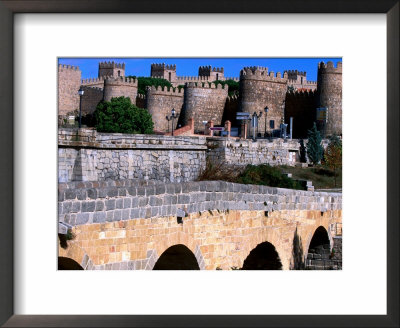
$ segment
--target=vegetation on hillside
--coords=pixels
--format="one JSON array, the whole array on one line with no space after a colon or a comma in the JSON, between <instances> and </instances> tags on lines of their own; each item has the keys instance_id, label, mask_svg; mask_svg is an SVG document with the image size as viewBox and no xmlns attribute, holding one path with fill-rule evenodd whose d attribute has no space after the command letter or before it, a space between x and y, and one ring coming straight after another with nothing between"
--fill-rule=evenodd
<instances>
[{"instance_id":1,"label":"vegetation on hillside","mask_svg":"<svg viewBox=\"0 0 400 328\"><path fill-rule=\"evenodd\" d=\"M142 134L149 134L153 133L153 126L154 126L151 115L146 109L142 109L132 104L130 98L126 97L119 97L115 98L112 98L111 101L101 101L97 106L96 110L93 115L94 119L94 124L98 132L117 133Z\"/></svg>"},{"instance_id":2,"label":"vegetation on hillside","mask_svg":"<svg viewBox=\"0 0 400 328\"><path fill-rule=\"evenodd\" d=\"M289 178L277 167L273 167L267 164L257 165L248 165L244 167L223 164L217 165L213 165L209 162L207 162L206 168L200 175L198 179L199 181L214 180L220 180L244 184L268 185L267 186L284 188L304 190L305 188L301 182Z\"/></svg>"}]
</instances>

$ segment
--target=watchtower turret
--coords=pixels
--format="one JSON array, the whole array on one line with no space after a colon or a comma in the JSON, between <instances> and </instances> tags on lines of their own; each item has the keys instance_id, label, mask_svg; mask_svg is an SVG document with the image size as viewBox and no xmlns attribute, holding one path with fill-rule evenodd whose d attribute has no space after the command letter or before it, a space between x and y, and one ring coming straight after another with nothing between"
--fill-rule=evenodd
<instances>
[{"instance_id":1,"label":"watchtower turret","mask_svg":"<svg viewBox=\"0 0 400 328\"><path fill-rule=\"evenodd\" d=\"M172 83L176 82L176 65L167 65L164 63L160 64L151 64L151 77L156 78L162 78L167 80Z\"/></svg>"},{"instance_id":2,"label":"watchtower turret","mask_svg":"<svg viewBox=\"0 0 400 328\"><path fill-rule=\"evenodd\" d=\"M325 135L342 134L342 62L338 62L335 68L333 62L330 61L325 64L324 62L320 62L318 66L318 75L317 94L319 107L327 107L327 120L325 130Z\"/></svg>"},{"instance_id":3,"label":"watchtower turret","mask_svg":"<svg viewBox=\"0 0 400 328\"><path fill-rule=\"evenodd\" d=\"M224 69L223 67L217 68L219 67L205 66L200 66L199 68L198 75L201 76L205 77L209 77L208 81L223 80L224 80Z\"/></svg>"},{"instance_id":4,"label":"watchtower turret","mask_svg":"<svg viewBox=\"0 0 400 328\"><path fill-rule=\"evenodd\" d=\"M98 75L98 77L121 77L125 76L125 63L116 63L114 61L110 62L99 62Z\"/></svg>"}]
</instances>

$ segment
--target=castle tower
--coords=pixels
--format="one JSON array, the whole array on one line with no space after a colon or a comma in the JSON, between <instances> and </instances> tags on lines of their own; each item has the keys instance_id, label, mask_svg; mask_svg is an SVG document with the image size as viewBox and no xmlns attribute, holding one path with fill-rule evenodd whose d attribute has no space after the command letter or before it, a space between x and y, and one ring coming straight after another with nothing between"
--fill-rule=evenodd
<instances>
[{"instance_id":1,"label":"castle tower","mask_svg":"<svg viewBox=\"0 0 400 328\"><path fill-rule=\"evenodd\" d=\"M274 71L269 73L267 67L246 67L240 71L240 94L239 107L241 112L248 112L251 116L255 111L258 115L262 111L262 116L259 120L258 132L264 133L265 129L265 107L268 107L267 122L266 132L270 132L279 128L284 119L284 111L288 80L286 71L283 77L278 72L275 77Z\"/></svg>"},{"instance_id":2,"label":"castle tower","mask_svg":"<svg viewBox=\"0 0 400 328\"><path fill-rule=\"evenodd\" d=\"M188 125L191 118L194 119L194 128L196 133L204 131L203 121L213 121L214 125L222 125L222 119L225 105L228 95L228 85L223 86L219 83L216 87L214 83L189 82L185 84L184 99L184 107L182 120L184 125Z\"/></svg>"},{"instance_id":3,"label":"castle tower","mask_svg":"<svg viewBox=\"0 0 400 328\"><path fill-rule=\"evenodd\" d=\"M198 75L204 77L208 77L209 82L210 81L221 80L225 80L224 75L224 69L222 66L221 68L209 66L200 66L199 68Z\"/></svg>"},{"instance_id":4,"label":"castle tower","mask_svg":"<svg viewBox=\"0 0 400 328\"><path fill-rule=\"evenodd\" d=\"M319 63L318 68L318 85L317 89L318 105L320 107L324 107L328 108L327 115L327 121L325 131L325 135L328 136L334 134L342 134L342 62L338 62L335 69L333 62L329 61L326 65L324 62Z\"/></svg>"},{"instance_id":5,"label":"castle tower","mask_svg":"<svg viewBox=\"0 0 400 328\"><path fill-rule=\"evenodd\" d=\"M105 79L104 84L104 100L109 102L111 98L124 96L130 98L132 104L136 104L136 100L138 89L138 81L135 79L128 79L124 77L118 77L114 78L110 77Z\"/></svg>"},{"instance_id":6,"label":"castle tower","mask_svg":"<svg viewBox=\"0 0 400 328\"><path fill-rule=\"evenodd\" d=\"M101 77L121 77L125 76L125 63L116 63L113 61L111 62L99 62L98 75L99 79Z\"/></svg>"},{"instance_id":7,"label":"castle tower","mask_svg":"<svg viewBox=\"0 0 400 328\"><path fill-rule=\"evenodd\" d=\"M78 91L80 87L81 83L81 72L79 68L75 66L65 65L60 64L58 67L58 115L64 116L79 109L79 98Z\"/></svg>"},{"instance_id":8,"label":"castle tower","mask_svg":"<svg viewBox=\"0 0 400 328\"><path fill-rule=\"evenodd\" d=\"M175 83L177 79L176 78L176 65L167 65L164 63L160 64L151 64L151 77L156 78L162 78L167 80L172 83Z\"/></svg>"}]
</instances>

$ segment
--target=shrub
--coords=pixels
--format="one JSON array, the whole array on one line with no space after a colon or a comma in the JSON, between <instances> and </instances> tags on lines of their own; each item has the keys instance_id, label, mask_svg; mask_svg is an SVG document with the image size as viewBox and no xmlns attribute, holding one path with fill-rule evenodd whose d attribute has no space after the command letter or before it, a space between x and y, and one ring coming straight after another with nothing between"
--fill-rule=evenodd
<instances>
[{"instance_id":1,"label":"shrub","mask_svg":"<svg viewBox=\"0 0 400 328\"><path fill-rule=\"evenodd\" d=\"M117 98L112 98L110 102L107 101L103 101L98 104L94 116L95 126L98 132L119 133L142 134L149 134L153 133L153 126L154 126L151 115L147 110L138 108L130 102L130 98L124 97L119 97Z\"/></svg>"},{"instance_id":2,"label":"shrub","mask_svg":"<svg viewBox=\"0 0 400 328\"><path fill-rule=\"evenodd\" d=\"M252 165L248 165L242 173L238 177L235 182L246 184L250 184L265 185L273 187L287 188L292 189L305 190L301 183L292 179L281 173L280 168L273 167L267 164L263 164L258 166Z\"/></svg>"}]
</instances>

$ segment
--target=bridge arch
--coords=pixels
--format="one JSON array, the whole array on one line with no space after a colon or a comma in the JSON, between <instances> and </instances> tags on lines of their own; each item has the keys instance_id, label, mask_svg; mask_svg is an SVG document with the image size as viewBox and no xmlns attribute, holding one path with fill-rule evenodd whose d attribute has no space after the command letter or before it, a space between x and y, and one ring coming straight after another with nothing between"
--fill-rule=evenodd
<instances>
[{"instance_id":1,"label":"bridge arch","mask_svg":"<svg viewBox=\"0 0 400 328\"><path fill-rule=\"evenodd\" d=\"M279 255L274 245L268 242L262 242L252 249L249 254L244 261L242 269L245 270L282 270L283 266Z\"/></svg>"},{"instance_id":2,"label":"bridge arch","mask_svg":"<svg viewBox=\"0 0 400 328\"><path fill-rule=\"evenodd\" d=\"M153 270L200 270L200 267L195 255L188 247L182 244L176 244L168 248L163 252L154 265Z\"/></svg>"},{"instance_id":3,"label":"bridge arch","mask_svg":"<svg viewBox=\"0 0 400 328\"><path fill-rule=\"evenodd\" d=\"M86 252L79 246L75 243L74 242L70 242L67 248L65 249L59 246L59 250L58 254L59 258L68 258L74 261L75 262L84 269L84 270L89 268L89 269L93 267L93 264L90 258Z\"/></svg>"},{"instance_id":4,"label":"bridge arch","mask_svg":"<svg viewBox=\"0 0 400 328\"><path fill-rule=\"evenodd\" d=\"M310 237L309 235L307 249L307 254L311 249L315 249L315 247L319 247L322 245L329 245L329 249L330 249L331 241L328 231L325 227L321 225L316 228Z\"/></svg>"},{"instance_id":5,"label":"bridge arch","mask_svg":"<svg viewBox=\"0 0 400 328\"><path fill-rule=\"evenodd\" d=\"M82 266L79 263L72 259L67 257L58 257L58 270L84 270Z\"/></svg>"}]
</instances>

